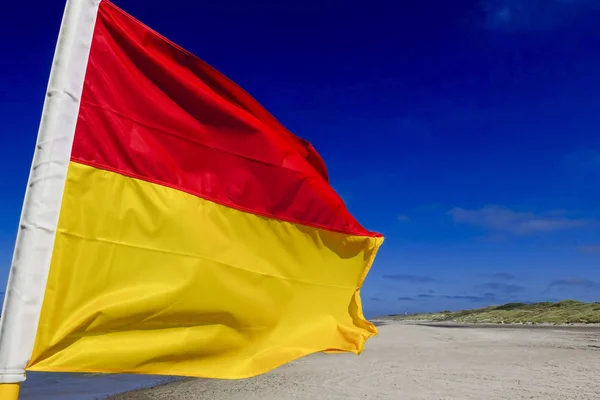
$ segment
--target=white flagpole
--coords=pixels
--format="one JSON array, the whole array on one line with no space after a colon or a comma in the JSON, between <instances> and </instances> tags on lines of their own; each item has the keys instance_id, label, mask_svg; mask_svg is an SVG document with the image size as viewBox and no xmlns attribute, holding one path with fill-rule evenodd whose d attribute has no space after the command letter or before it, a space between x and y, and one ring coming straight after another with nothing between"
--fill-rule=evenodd
<instances>
[{"instance_id":1,"label":"white flagpole","mask_svg":"<svg viewBox=\"0 0 600 400\"><path fill-rule=\"evenodd\" d=\"M53 60L35 149L21 215L0 323L0 400L17 400L20 382L25 381L25 370L33 350L52 254L60 210L85 76L99 4L101 0L67 0Z\"/></svg>"}]
</instances>

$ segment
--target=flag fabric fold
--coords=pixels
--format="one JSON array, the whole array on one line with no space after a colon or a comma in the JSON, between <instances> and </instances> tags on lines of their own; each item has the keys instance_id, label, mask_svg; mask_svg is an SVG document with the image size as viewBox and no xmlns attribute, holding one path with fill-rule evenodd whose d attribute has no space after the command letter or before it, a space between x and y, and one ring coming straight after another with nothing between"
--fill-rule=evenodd
<instances>
[{"instance_id":1,"label":"flag fabric fold","mask_svg":"<svg viewBox=\"0 0 600 400\"><path fill-rule=\"evenodd\" d=\"M24 370L41 371L161 374L232 379L244 378L260 374L303 356L320 351L360 352L377 330L363 315L359 292L384 237L360 226L330 185L324 161L310 144L292 134L247 93L195 56L155 32L106 0L91 3L97 12L90 40L84 79L81 86L69 157L64 160L65 176L50 257L41 296L39 316L30 348L22 347Z\"/></svg>"}]
</instances>

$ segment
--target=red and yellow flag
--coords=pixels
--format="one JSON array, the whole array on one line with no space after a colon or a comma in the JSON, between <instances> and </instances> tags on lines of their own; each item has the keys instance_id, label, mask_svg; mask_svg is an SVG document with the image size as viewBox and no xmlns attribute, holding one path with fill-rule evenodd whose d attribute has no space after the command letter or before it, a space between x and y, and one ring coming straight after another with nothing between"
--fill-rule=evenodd
<instances>
[{"instance_id":1,"label":"red and yellow flag","mask_svg":"<svg viewBox=\"0 0 600 400\"><path fill-rule=\"evenodd\" d=\"M258 375L309 353L324 351L362 352L366 340L378 331L362 315L360 288L382 242L381 235L365 230L352 216L329 183L325 164L311 145L290 133L247 93L198 58L169 41L106 0L74 0L67 4L48 92L22 223L8 288L2 330L8 334L0 340L0 382L15 383L25 370L40 371L161 374L234 379Z\"/></svg>"}]
</instances>

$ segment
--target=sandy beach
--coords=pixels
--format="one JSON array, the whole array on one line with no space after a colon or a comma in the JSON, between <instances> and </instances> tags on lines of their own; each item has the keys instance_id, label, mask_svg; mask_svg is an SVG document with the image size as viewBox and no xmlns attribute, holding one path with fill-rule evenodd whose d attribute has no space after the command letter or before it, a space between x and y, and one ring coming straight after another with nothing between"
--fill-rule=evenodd
<instances>
[{"instance_id":1,"label":"sandy beach","mask_svg":"<svg viewBox=\"0 0 600 400\"><path fill-rule=\"evenodd\" d=\"M334 355L316 354L296 361L262 376L242 381L229 381L190 379L150 389L127 393L112 398L113 400L188 399L259 399L263 400L302 399L484 399L488 400L503 399L600 399L600 327L498 327L453 325L427 326L409 323L392 322L379 327L380 334L368 342L365 352L360 356L349 354Z\"/></svg>"}]
</instances>

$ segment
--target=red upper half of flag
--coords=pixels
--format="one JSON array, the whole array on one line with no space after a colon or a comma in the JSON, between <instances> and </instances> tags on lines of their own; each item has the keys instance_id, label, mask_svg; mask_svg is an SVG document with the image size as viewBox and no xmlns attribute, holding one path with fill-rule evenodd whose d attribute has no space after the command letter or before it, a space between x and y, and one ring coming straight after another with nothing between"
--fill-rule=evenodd
<instances>
[{"instance_id":1,"label":"red upper half of flag","mask_svg":"<svg viewBox=\"0 0 600 400\"><path fill-rule=\"evenodd\" d=\"M380 236L363 228L349 212L341 199L330 186L325 166L320 156L309 143L292 134L244 90L198 58L166 39L107 1L101 1L98 13L85 80L72 154L73 161L174 188L234 208L264 216L355 235Z\"/></svg>"}]
</instances>

